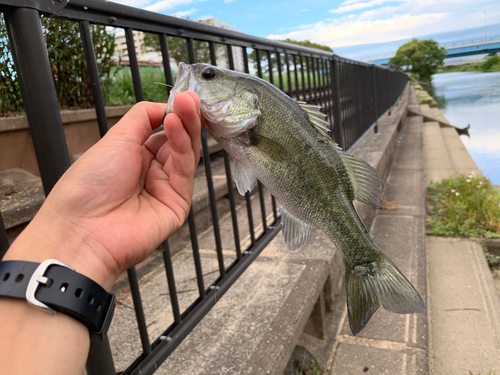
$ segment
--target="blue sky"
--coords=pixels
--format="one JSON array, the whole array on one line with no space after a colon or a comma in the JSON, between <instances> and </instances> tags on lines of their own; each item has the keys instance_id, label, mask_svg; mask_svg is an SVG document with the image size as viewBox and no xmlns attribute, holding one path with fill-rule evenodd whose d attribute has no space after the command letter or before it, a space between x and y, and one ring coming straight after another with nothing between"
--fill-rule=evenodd
<instances>
[{"instance_id":1,"label":"blue sky","mask_svg":"<svg viewBox=\"0 0 500 375\"><path fill-rule=\"evenodd\" d=\"M214 17L235 27L242 32L260 37L276 39L290 38L300 40L309 40L335 48L376 43L380 43L432 34L485 26L485 21L489 24L500 24L500 0L355 0L335 1L311 0L307 1L251 0L113 0L116 2L160 13L195 19Z\"/></svg>"}]
</instances>

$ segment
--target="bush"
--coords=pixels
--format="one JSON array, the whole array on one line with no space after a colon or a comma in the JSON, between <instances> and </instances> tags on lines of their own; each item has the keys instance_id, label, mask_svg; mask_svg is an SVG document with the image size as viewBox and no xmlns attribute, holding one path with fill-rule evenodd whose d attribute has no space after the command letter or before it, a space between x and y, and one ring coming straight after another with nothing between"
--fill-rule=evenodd
<instances>
[{"instance_id":1,"label":"bush","mask_svg":"<svg viewBox=\"0 0 500 375\"><path fill-rule=\"evenodd\" d=\"M500 56L496 55L494 55L480 65L481 70L483 71L487 71L498 65L500 66Z\"/></svg>"},{"instance_id":2,"label":"bush","mask_svg":"<svg viewBox=\"0 0 500 375\"><path fill-rule=\"evenodd\" d=\"M431 182L428 188L428 203L430 207L427 223L427 233L436 235L466 237L480 237L489 238L500 237L500 195L494 188L486 177L482 176L475 177L473 174L444 179L440 182Z\"/></svg>"},{"instance_id":3,"label":"bush","mask_svg":"<svg viewBox=\"0 0 500 375\"><path fill-rule=\"evenodd\" d=\"M79 107L88 108L94 105L80 33L79 24L71 21L42 17L41 24L58 99L60 107ZM0 21L0 84L2 104L1 108L2 116L23 111L22 99L11 54L4 20L2 15ZM112 58L115 47L115 35L103 26L93 25L91 31L104 100L109 98L113 73L118 69L113 63Z\"/></svg>"}]
</instances>

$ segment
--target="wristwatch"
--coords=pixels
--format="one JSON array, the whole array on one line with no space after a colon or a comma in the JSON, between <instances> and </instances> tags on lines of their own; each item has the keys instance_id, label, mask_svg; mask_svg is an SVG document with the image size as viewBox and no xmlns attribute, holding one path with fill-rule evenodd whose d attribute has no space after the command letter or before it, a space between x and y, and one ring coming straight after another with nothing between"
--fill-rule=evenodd
<instances>
[{"instance_id":1,"label":"wristwatch","mask_svg":"<svg viewBox=\"0 0 500 375\"><path fill-rule=\"evenodd\" d=\"M41 263L13 260L0 262L0 297L8 297L26 300L29 304L54 314L60 312L70 316L87 326L91 335L92 339L102 339L107 332L113 316L115 305L115 295L108 292L97 283L84 275L78 273L71 267L55 259L48 259Z\"/></svg>"}]
</instances>

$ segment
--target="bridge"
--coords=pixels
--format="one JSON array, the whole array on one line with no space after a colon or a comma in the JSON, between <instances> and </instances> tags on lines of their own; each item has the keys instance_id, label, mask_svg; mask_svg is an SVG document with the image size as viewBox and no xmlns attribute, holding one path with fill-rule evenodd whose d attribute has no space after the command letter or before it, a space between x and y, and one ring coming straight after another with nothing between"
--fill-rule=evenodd
<instances>
[{"instance_id":1,"label":"bridge","mask_svg":"<svg viewBox=\"0 0 500 375\"><path fill-rule=\"evenodd\" d=\"M447 50L447 58L459 57L500 52L500 36L495 36L493 37L485 38L462 41L442 44L441 46ZM389 63L389 61L394 55L386 56L371 58L363 61L380 65L385 65Z\"/></svg>"}]
</instances>

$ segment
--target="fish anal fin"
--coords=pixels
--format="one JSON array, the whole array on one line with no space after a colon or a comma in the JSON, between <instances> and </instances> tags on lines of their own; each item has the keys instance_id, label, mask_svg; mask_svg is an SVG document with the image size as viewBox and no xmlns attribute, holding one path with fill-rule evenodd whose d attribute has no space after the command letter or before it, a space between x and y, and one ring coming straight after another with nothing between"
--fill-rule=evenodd
<instances>
[{"instance_id":1,"label":"fish anal fin","mask_svg":"<svg viewBox=\"0 0 500 375\"><path fill-rule=\"evenodd\" d=\"M240 162L234 160L233 177L237 187L239 193L243 196L247 191L251 191L257 183L257 179L253 175L253 174L246 169Z\"/></svg>"},{"instance_id":2,"label":"fish anal fin","mask_svg":"<svg viewBox=\"0 0 500 375\"><path fill-rule=\"evenodd\" d=\"M316 229L312 226L302 221L291 214L282 207L280 208L283 238L288 251L292 253L299 253L305 250L314 239Z\"/></svg>"},{"instance_id":3,"label":"fish anal fin","mask_svg":"<svg viewBox=\"0 0 500 375\"><path fill-rule=\"evenodd\" d=\"M382 193L382 182L378 173L374 168L364 161L348 154L344 152L338 152L349 176L353 193L352 200L356 200L362 203L376 208L379 205Z\"/></svg>"}]
</instances>

